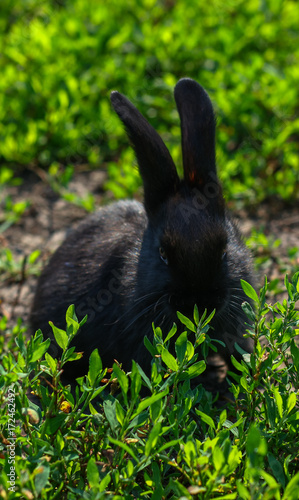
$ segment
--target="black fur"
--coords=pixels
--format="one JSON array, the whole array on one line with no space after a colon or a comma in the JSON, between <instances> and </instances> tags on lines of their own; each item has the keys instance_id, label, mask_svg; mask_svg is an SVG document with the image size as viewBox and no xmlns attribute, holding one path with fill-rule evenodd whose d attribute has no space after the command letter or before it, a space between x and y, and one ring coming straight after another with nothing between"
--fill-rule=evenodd
<instances>
[{"instance_id":1,"label":"black fur","mask_svg":"<svg viewBox=\"0 0 299 500\"><path fill-rule=\"evenodd\" d=\"M77 349L84 352L83 358L66 366L65 379L70 381L87 372L89 355L97 347L105 366L111 366L116 358L128 371L134 358L145 370L149 371L151 358L143 343L144 336L152 337L152 322L166 333L177 319L176 310L191 317L196 303L201 314L206 307L210 313L216 307L216 314L213 318L211 336L223 340L228 347L220 352L228 362L236 341L244 348L250 350L250 342L243 338L246 319L240 305L246 298L239 283L241 278L254 283L250 257L237 228L226 212L221 187L217 178L215 162L215 120L212 105L206 92L193 80L181 79L175 89L175 97L181 120L184 178L180 181L172 159L161 138L129 100L117 92L111 94L112 104L125 126L135 151L144 186L144 205L134 201L122 201L101 209L83 222L66 240L52 257L39 280L31 315L32 329L41 328L45 336L53 338L48 321L63 329L65 325L65 313L68 306L74 303L79 320L88 313L88 320L73 342ZM59 351L53 339L52 353L57 355Z\"/></svg>"}]
</instances>

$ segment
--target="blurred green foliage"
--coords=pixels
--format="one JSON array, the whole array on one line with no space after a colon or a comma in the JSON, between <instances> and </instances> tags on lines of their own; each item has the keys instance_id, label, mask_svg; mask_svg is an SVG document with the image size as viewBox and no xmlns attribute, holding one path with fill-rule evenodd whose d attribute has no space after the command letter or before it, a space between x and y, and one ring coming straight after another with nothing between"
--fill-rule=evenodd
<instances>
[{"instance_id":1,"label":"blurred green foliage","mask_svg":"<svg viewBox=\"0 0 299 500\"><path fill-rule=\"evenodd\" d=\"M110 91L116 89L127 95L161 134L176 161L180 165L180 137L179 122L172 95L174 85L180 77L189 76L200 82L208 91L216 107L218 119L218 166L228 200L258 202L271 195L278 195L290 201L298 196L299 174L298 137L299 133L298 103L299 75L299 3L295 0L211 0L207 2L200 0L108 0L1 0L0 29L0 165L12 168L29 165L49 168L54 161L66 166L87 163L93 168L109 168L109 187L118 196L131 195L139 184L138 174L131 168L132 155L127 152L127 141L120 122L111 108L109 100Z\"/></svg>"}]
</instances>

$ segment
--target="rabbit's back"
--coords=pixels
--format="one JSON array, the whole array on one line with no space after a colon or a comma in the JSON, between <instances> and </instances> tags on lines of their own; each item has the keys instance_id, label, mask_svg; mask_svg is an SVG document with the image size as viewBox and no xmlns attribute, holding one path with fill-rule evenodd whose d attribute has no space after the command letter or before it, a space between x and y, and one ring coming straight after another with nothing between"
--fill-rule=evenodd
<instances>
[{"instance_id":1,"label":"rabbit's back","mask_svg":"<svg viewBox=\"0 0 299 500\"><path fill-rule=\"evenodd\" d=\"M34 330L41 328L45 336L53 338L51 329L48 322L50 320L59 328L65 328L65 316L66 310L70 304L74 304L77 315L80 321L87 313L88 319L84 327L84 334L79 336L76 344L77 350L88 350L89 354L103 340L104 352L109 348L109 325L116 323L134 294L138 257L144 231L147 225L147 218L143 205L135 201L120 201L97 211L82 222L77 229L73 230L54 254L40 277L31 314L31 324ZM53 354L58 354L58 349L53 342ZM117 343L115 337L112 342Z\"/></svg>"}]
</instances>

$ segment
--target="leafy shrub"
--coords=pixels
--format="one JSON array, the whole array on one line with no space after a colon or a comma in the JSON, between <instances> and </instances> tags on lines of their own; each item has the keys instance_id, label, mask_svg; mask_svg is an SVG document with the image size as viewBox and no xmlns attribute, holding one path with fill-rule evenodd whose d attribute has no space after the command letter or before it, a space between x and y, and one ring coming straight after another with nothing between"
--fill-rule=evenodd
<instances>
[{"instance_id":1,"label":"leafy shrub","mask_svg":"<svg viewBox=\"0 0 299 500\"><path fill-rule=\"evenodd\" d=\"M298 442L299 412L299 350L295 339L299 332L299 314L294 307L299 298L299 272L290 280L284 280L289 299L273 305L266 303L267 280L259 295L244 281L243 288L256 305L255 313L248 303L243 303L249 318L248 333L254 340L254 354L244 354L241 363L231 358L239 374L230 373L231 391L234 397L225 409L216 404L216 399L199 385L190 383L205 370L206 346L214 346L208 317L199 318L195 308L193 321L178 314L186 329L175 341L176 326L164 337L159 328L154 328L154 341L144 340L153 356L152 370L149 376L133 361L131 373L125 373L117 362L110 370L104 369L97 349L91 355L88 375L79 379L75 391L61 385L60 378L64 363L80 356L67 346L80 326L72 305L66 313L66 332L52 325L54 335L63 352L60 360L52 358L47 352L51 340L44 341L40 330L26 343L22 326L18 324L1 356L0 383L1 413L0 417L2 449L0 453L2 498L42 498L127 499L131 498L172 499L269 499L297 500L299 484ZM31 390L40 404L36 407L27 397ZM170 342L175 342L175 354L169 351ZM0 328L4 329L6 325L3 319ZM192 343L190 333L195 334ZM203 359L198 357L200 349Z\"/></svg>"},{"instance_id":2,"label":"leafy shrub","mask_svg":"<svg viewBox=\"0 0 299 500\"><path fill-rule=\"evenodd\" d=\"M114 0L105 3L94 0L65 0L61 2L53 0L2 0L0 21L1 69L0 98L0 159L7 166L25 165L49 167L55 161L65 166L88 162L92 167L107 166L110 174L109 188L118 196L131 195L139 184L139 177L128 168L133 156L127 150L127 141L117 117L111 111L108 97L111 90L116 88L133 100L167 142L175 160L180 163L180 139L178 118L172 96L173 86L180 77L191 76L207 88L218 110L218 162L228 198L234 200L259 201L274 193L288 200L297 197L299 184L298 135L298 32L299 4L294 0L236 0L225 3L213 0L209 3L194 1ZM124 159L124 166L122 171L119 155Z\"/></svg>"}]
</instances>

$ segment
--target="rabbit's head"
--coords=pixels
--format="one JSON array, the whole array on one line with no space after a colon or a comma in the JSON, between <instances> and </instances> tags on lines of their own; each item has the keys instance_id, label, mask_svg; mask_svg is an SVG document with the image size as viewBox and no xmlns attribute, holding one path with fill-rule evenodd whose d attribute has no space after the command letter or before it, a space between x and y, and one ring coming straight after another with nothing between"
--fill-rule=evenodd
<instances>
[{"instance_id":1,"label":"rabbit's head","mask_svg":"<svg viewBox=\"0 0 299 500\"><path fill-rule=\"evenodd\" d=\"M144 187L144 204L148 217L148 226L145 232L138 264L139 277L138 282L138 295L146 300L146 296L156 306L157 317L164 318L171 311L178 311L190 316L196 303L202 313L206 308L209 312L214 309L219 313L228 307L229 303L233 306L240 305L238 299L242 294L240 287L240 278L248 279L247 272L250 267L246 250L241 241L237 229L227 216L221 186L217 178L215 156L215 119L212 105L208 95L200 85L191 79L181 79L176 86L174 94L181 121L182 145L184 178L180 179L170 154L162 139L128 99L117 92L111 93L111 100L115 110L124 124L135 151Z\"/></svg>"}]
</instances>

